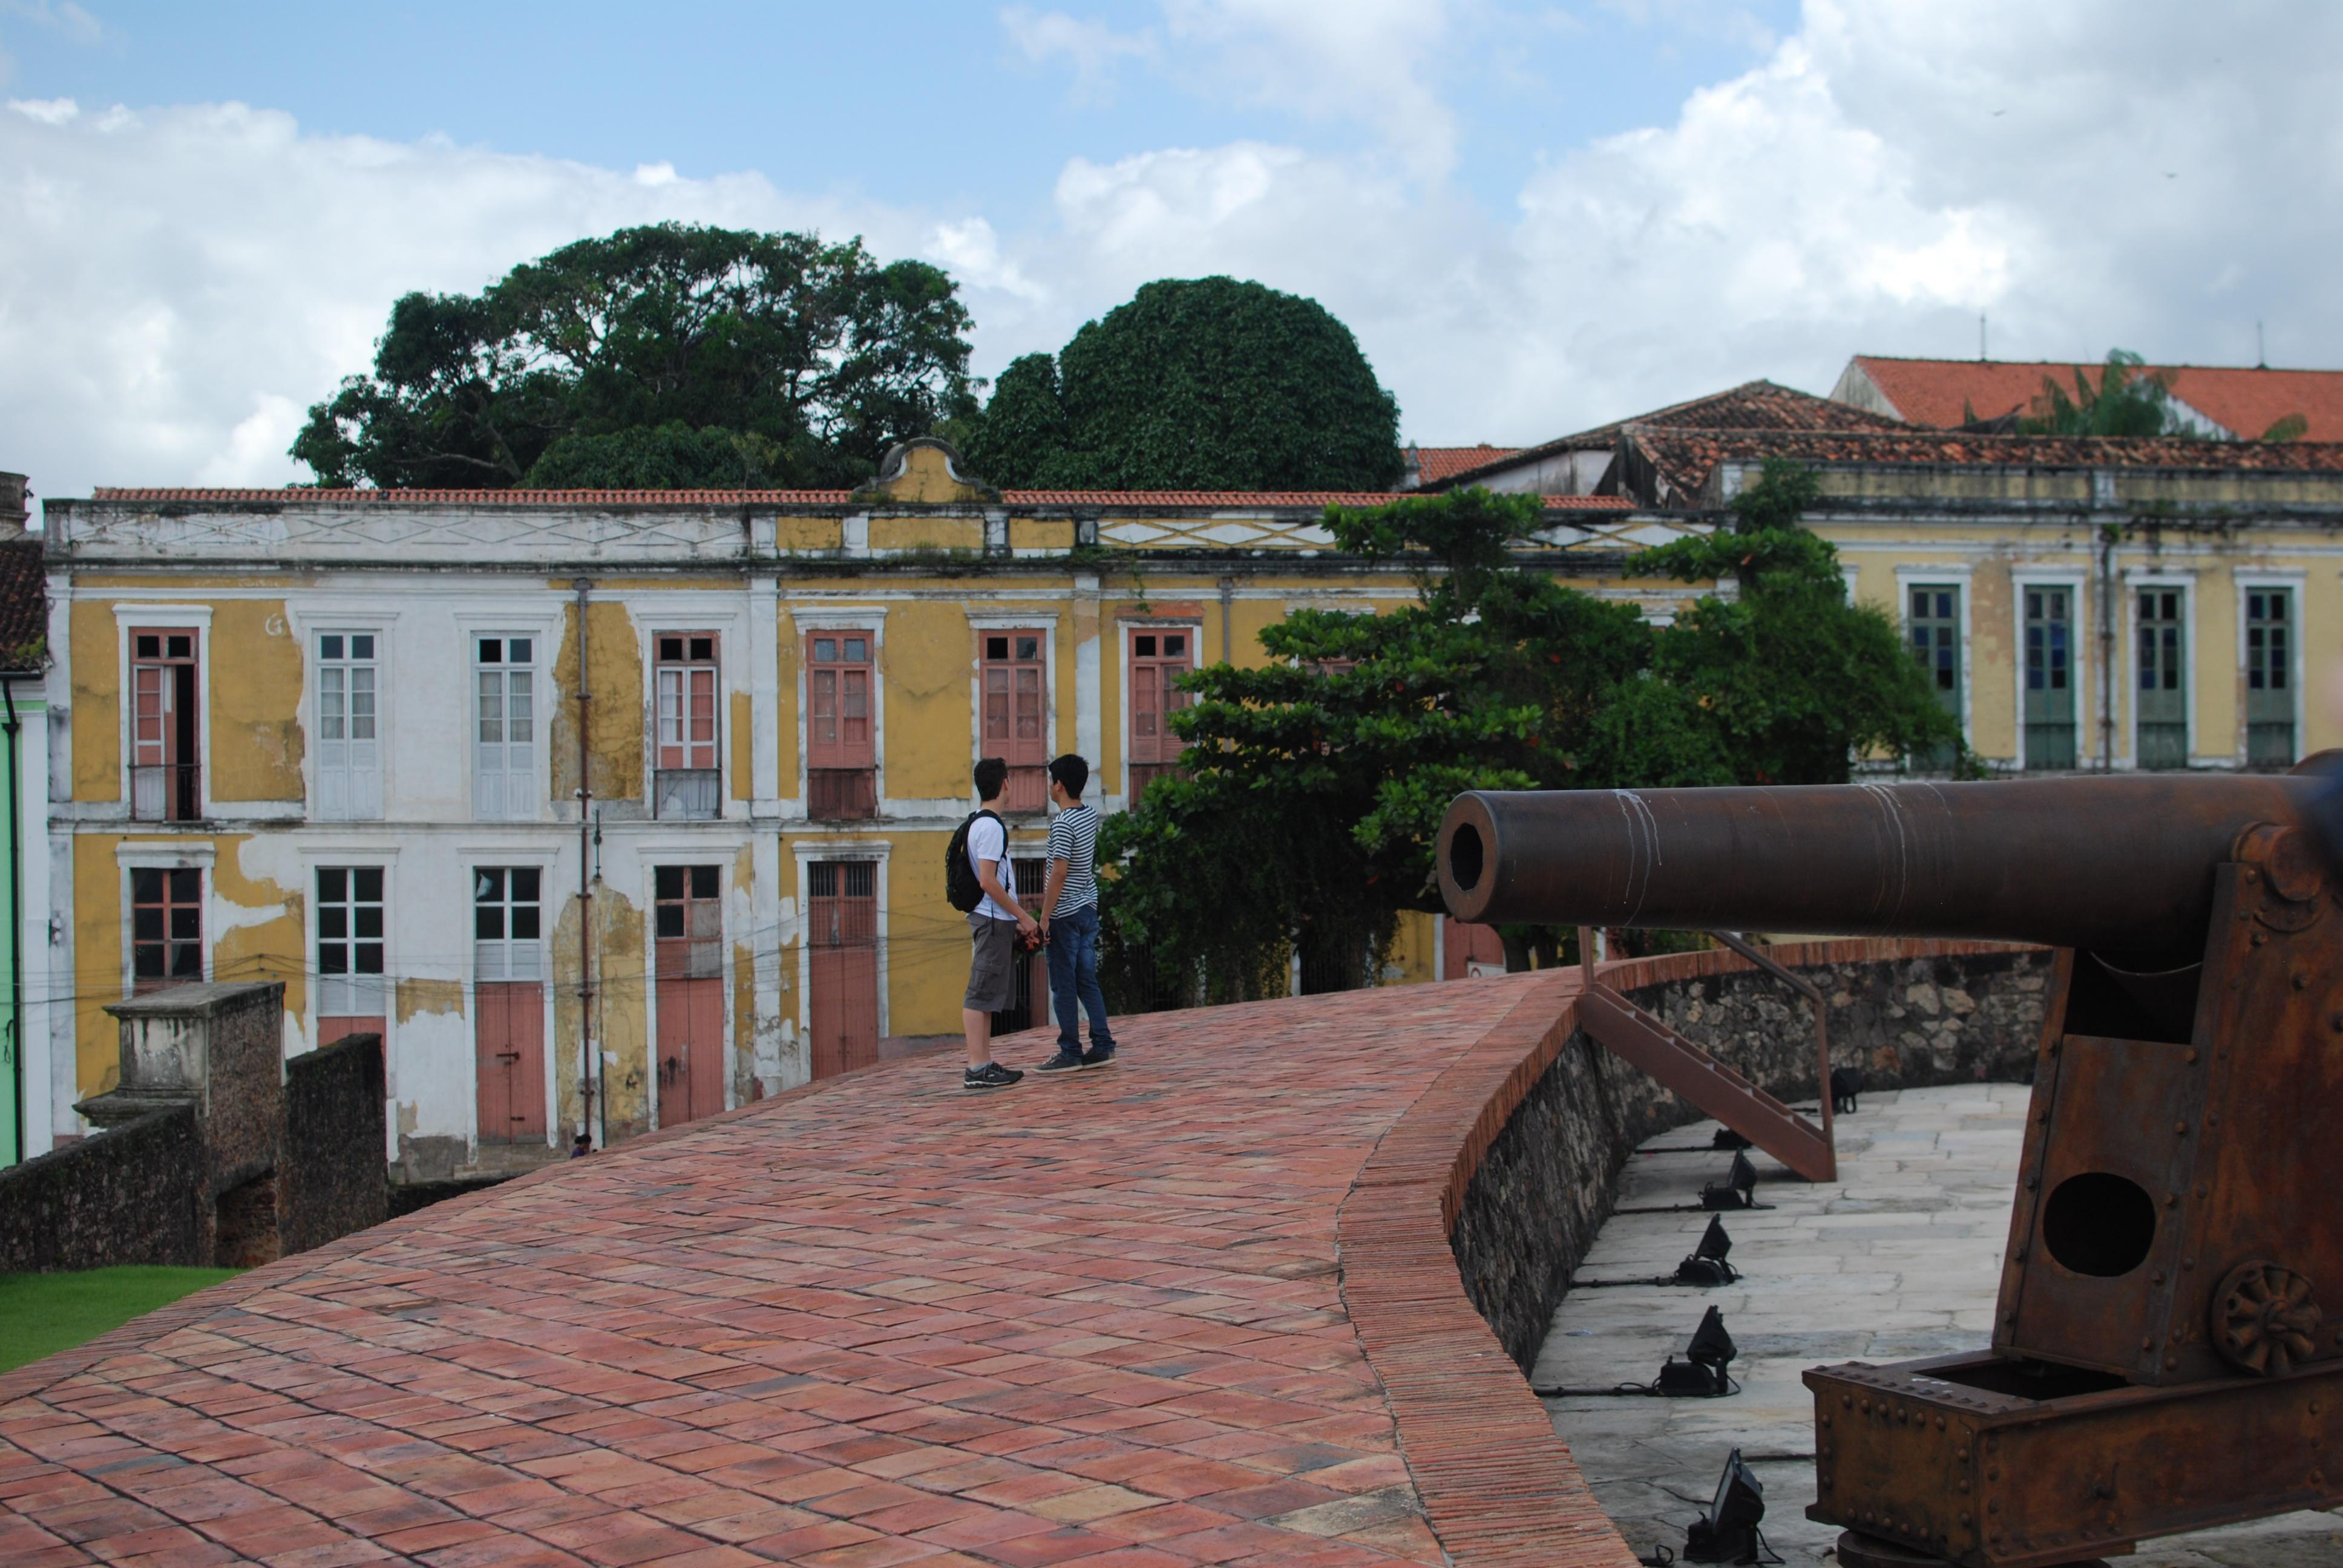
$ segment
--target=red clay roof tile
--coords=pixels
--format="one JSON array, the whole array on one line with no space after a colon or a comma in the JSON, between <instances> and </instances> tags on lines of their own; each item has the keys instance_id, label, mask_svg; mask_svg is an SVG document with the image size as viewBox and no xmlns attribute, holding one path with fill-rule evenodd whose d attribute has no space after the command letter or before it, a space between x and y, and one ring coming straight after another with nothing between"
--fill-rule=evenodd
<instances>
[{"instance_id":1,"label":"red clay roof tile","mask_svg":"<svg viewBox=\"0 0 2343 1568\"><path fill-rule=\"evenodd\" d=\"M1911 423L1946 428L2025 410L2042 394L2045 379L2051 378L2070 394L2077 370L2095 387L2101 367L2068 363L1939 360L1858 356L1854 360L1901 417ZM2169 371L2174 397L2240 437L2256 438L2287 416L2299 414L2307 420L2306 438L2316 441L2343 440L2343 371L2184 366L2147 367Z\"/></svg>"}]
</instances>

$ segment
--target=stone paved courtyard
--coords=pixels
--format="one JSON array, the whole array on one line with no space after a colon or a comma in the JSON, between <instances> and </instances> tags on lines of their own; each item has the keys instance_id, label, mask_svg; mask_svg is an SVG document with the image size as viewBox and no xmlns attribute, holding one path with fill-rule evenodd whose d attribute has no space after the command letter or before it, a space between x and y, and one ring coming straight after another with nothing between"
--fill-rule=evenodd
<instances>
[{"instance_id":1,"label":"stone paved courtyard","mask_svg":"<svg viewBox=\"0 0 2343 1568\"><path fill-rule=\"evenodd\" d=\"M1684 1523L1706 1506L1729 1451L1739 1445L1766 1487L1766 1539L1794 1566L1824 1561L1838 1532L1804 1518L1815 1494L1811 1397L1799 1380L1807 1367L1852 1359L1883 1362L1977 1349L1987 1345L2029 1091L2020 1085L1982 1084L1863 1096L1859 1114L1838 1121L1841 1181L1810 1187L1754 1151L1765 1210L1725 1215L1742 1282L1715 1291L1647 1286L1574 1290L1563 1302L1534 1371L1538 1386L1587 1387L1650 1380L1669 1352L1681 1352L1707 1305L1719 1306L1740 1354L1732 1370L1744 1392L1731 1399L1563 1398L1545 1402L1604 1506L1638 1553L1683 1548ZM2343 1523L2329 1513L2303 1513L2150 1543L2126 1562L2145 1568L2330 1568L2343 1562ZM1699 1239L1706 1215L1615 1213L1605 1225L1578 1277L1598 1281L1667 1274ZM1706 1152L1639 1154L1622 1179L1621 1211L1692 1201L1701 1181L1723 1176L1729 1156ZM1706 1145L1715 1124L1704 1122L1651 1140L1648 1148Z\"/></svg>"}]
</instances>

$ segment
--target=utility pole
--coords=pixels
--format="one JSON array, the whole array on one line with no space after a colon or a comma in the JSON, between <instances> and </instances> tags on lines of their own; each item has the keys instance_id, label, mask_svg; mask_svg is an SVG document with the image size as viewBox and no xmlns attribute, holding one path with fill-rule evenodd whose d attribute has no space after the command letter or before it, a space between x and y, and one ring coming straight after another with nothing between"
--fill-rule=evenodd
<instances>
[{"instance_id":1,"label":"utility pole","mask_svg":"<svg viewBox=\"0 0 2343 1568\"><path fill-rule=\"evenodd\" d=\"M578 618L577 731L579 878L579 970L578 990L580 1039L579 1091L581 1101L581 1131L592 1136L597 1131L596 1101L598 1073L593 1043L592 922L590 821L591 814L588 666L588 613L590 580L581 578L574 581ZM597 1148L607 1141L607 1108L605 1104L601 1136L595 1139Z\"/></svg>"}]
</instances>

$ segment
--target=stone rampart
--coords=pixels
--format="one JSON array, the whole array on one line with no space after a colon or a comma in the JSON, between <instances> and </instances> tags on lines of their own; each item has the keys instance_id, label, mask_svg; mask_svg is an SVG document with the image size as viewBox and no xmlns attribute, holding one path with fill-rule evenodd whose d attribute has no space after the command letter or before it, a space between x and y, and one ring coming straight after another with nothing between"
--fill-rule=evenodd
<instances>
[{"instance_id":1,"label":"stone rampart","mask_svg":"<svg viewBox=\"0 0 2343 1568\"><path fill-rule=\"evenodd\" d=\"M1578 1029L1507 1115L1466 1186L1450 1239L1468 1294L1513 1360L1526 1371L1574 1270L1612 1207L1617 1174L1633 1148L1656 1132L1702 1118L1699 1111L1593 1040ZM1827 999L1835 1065L1857 1067L1868 1091L1981 1080L2029 1081L2048 988L2050 955L2046 950L1956 943L1787 943L1771 954L1816 985ZM1630 998L1767 1091L1792 1102L1816 1098L1817 1062L1809 1003L1729 952L1703 952L1642 960L1605 975ZM1723 1156L1710 1171L1688 1162L1687 1173L1722 1174Z\"/></svg>"}]
</instances>

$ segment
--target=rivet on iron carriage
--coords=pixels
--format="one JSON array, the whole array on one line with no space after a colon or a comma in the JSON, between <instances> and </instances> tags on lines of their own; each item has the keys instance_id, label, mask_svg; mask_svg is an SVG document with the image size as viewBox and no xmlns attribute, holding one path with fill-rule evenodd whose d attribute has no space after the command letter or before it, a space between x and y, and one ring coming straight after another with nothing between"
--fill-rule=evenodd
<instances>
[{"instance_id":1,"label":"rivet on iron carriage","mask_svg":"<svg viewBox=\"0 0 2343 1568\"><path fill-rule=\"evenodd\" d=\"M1848 1528L1848 1559L2033 1568L2127 1551L2139 1540L2343 1502L2343 1191L2331 1159L2343 1107L2343 917L2325 859L2302 822L2321 780L2302 777L2168 776L1998 782L1467 794L1451 805L1439 837L1439 875L1451 913L1460 920L2025 940L2057 948L1990 1352L1888 1364L1812 1369L1819 1498L1809 1516Z\"/></svg>"}]
</instances>

